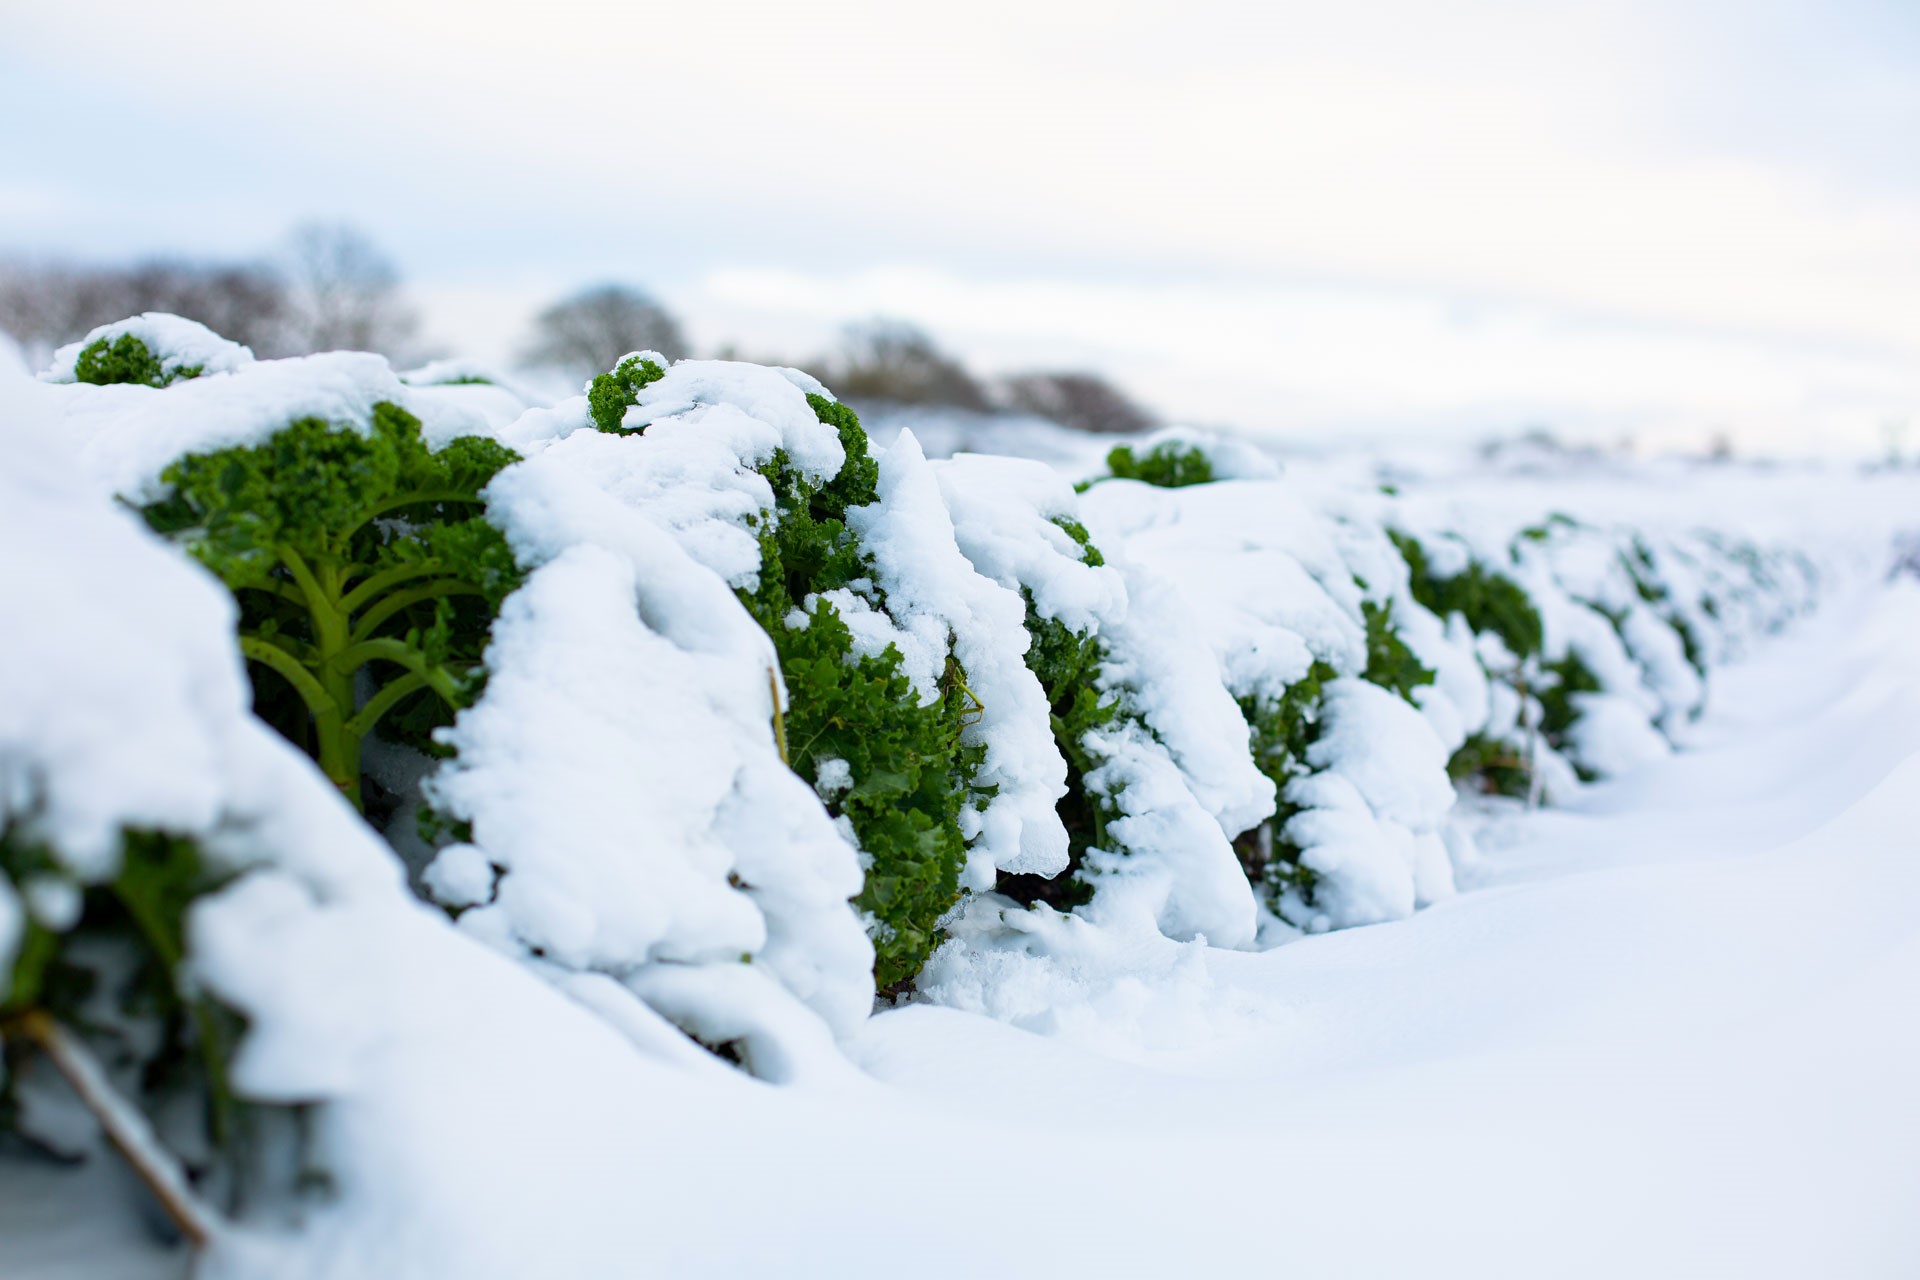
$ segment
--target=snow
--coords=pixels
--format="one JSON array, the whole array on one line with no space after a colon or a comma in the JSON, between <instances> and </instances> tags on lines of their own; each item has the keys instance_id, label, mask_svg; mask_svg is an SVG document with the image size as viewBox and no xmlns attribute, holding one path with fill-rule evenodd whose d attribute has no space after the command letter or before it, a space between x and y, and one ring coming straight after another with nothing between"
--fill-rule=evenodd
<instances>
[{"instance_id":1,"label":"snow","mask_svg":"<svg viewBox=\"0 0 1920 1280\"><path fill-rule=\"evenodd\" d=\"M463 435L493 436L524 407L510 393L490 387L412 387L402 383L382 356L356 352L334 352L299 358L236 363L230 371L208 374L160 388L131 385L67 385L49 391L60 433L72 441L79 466L95 492L145 504L166 495L160 476L168 464L185 454L258 444L296 419L312 417L364 432L369 429L375 404L391 402L420 418L424 442L434 450Z\"/></svg>"},{"instance_id":2,"label":"snow","mask_svg":"<svg viewBox=\"0 0 1920 1280\"><path fill-rule=\"evenodd\" d=\"M454 973L422 978L451 1007L406 1010L509 1077L543 1083L489 1096L467 1070L436 1079L387 1054L367 1068L412 1086L356 1117L390 1144L395 1164L369 1170L350 1202L363 1217L321 1220L317 1239L342 1248L354 1229L384 1252L322 1254L406 1276L395 1258L427 1258L416 1274L773 1275L803 1252L809 1267L852 1276L896 1274L904 1257L929 1275L1008 1274L1231 1272L1272 1264L1276 1243L1301 1273L1367 1275L1904 1274L1920 1254L1909 1203L1920 1182L1920 1111L1910 1090L1920 1035L1900 1011L1920 974L1920 937L1907 906L1920 883L1905 835L1920 818L1920 668L1904 639L1920 621L1920 594L1911 589L1856 602L1729 679L1745 693L1737 717L1701 721L1702 749L1627 781L1595 787L1566 819L1586 827L1582 858L1540 875L1568 846L1550 814L1516 815L1490 861L1489 885L1406 920L1249 955L1178 943L1135 956L1138 978L1035 1033L922 1003L875 1017L851 1048L866 1076L769 1090L737 1078L687 1075L647 1063L579 1020L562 1056L543 1047L544 1021L487 1044L462 1030L477 1011ZM991 1246L927 1250L952 1232L956 1204L994 1226ZM1810 652L1838 659L1811 691L1790 678ZM1772 829L1740 817L1753 804L1792 807L1796 822ZM504 969L494 976L515 1016L540 1003ZM906 1136L930 1156L904 1181L897 1159ZM1695 831L1733 821L1733 831L1703 849ZM1808 885L1821 885L1822 910L1806 911Z\"/></svg>"},{"instance_id":3,"label":"snow","mask_svg":"<svg viewBox=\"0 0 1920 1280\"><path fill-rule=\"evenodd\" d=\"M1063 475L1040 463L1012 458L963 455L936 465L942 495L953 522L955 541L976 571L1007 588L1028 594L1039 617L1056 620L1075 632L1095 631L1124 614L1126 594L1116 569L1085 564L1081 548L1056 521L1077 518L1077 499Z\"/></svg>"},{"instance_id":4,"label":"snow","mask_svg":"<svg viewBox=\"0 0 1920 1280\"><path fill-rule=\"evenodd\" d=\"M445 735L459 758L429 784L446 810L471 821L477 855L457 844L431 872L451 893L450 906L487 896L460 919L462 927L517 954L536 956L565 970L614 972L636 986L649 966L713 966L751 971L742 985L780 982L843 1031L864 1015L871 998L871 952L846 901L861 887L854 855L800 780L781 766L771 738L766 661L758 663L757 699L740 699L734 655L686 652L635 613L636 569L603 548L581 544L542 566L509 602L495 630L488 694ZM499 873L490 893L479 883L482 860Z\"/></svg>"},{"instance_id":5,"label":"snow","mask_svg":"<svg viewBox=\"0 0 1920 1280\"><path fill-rule=\"evenodd\" d=\"M1307 761L1316 771L1289 784L1286 799L1304 809L1290 820L1282 833L1302 849L1301 862L1327 882L1309 912L1303 903L1283 916L1311 918L1313 928L1346 927L1400 918L1454 892L1452 874L1439 829L1455 799L1446 771L1446 749L1417 710L1395 695L1363 680L1350 678L1333 681L1325 691L1323 730L1307 752Z\"/></svg>"}]
</instances>

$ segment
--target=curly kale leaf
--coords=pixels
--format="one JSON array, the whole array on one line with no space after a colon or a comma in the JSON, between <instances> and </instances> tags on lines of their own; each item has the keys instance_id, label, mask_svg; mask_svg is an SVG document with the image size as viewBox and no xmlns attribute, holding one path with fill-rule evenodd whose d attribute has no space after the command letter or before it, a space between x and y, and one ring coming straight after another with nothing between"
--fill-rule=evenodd
<instances>
[{"instance_id":1,"label":"curly kale leaf","mask_svg":"<svg viewBox=\"0 0 1920 1280\"><path fill-rule=\"evenodd\" d=\"M467 436L431 453L421 439L419 421L393 404L381 403L365 433L312 418L295 421L262 443L183 457L162 473L172 495L143 510L150 526L179 540L233 590L241 606L241 647L256 675L256 710L291 740L307 749L350 800L363 805L360 759L363 738L377 727L394 740L431 750L430 732L475 698L482 683L481 658L492 617L522 577L503 536L480 515L480 489L517 455L493 441Z\"/></svg>"},{"instance_id":2,"label":"curly kale leaf","mask_svg":"<svg viewBox=\"0 0 1920 1280\"><path fill-rule=\"evenodd\" d=\"M1414 689L1434 683L1435 673L1421 664L1401 637L1393 621L1392 601L1380 605L1366 600L1362 605L1366 631L1368 659L1363 678L1391 691L1415 706Z\"/></svg>"},{"instance_id":3,"label":"curly kale leaf","mask_svg":"<svg viewBox=\"0 0 1920 1280\"><path fill-rule=\"evenodd\" d=\"M637 403L637 392L643 387L663 377L666 371L656 362L634 355L626 358L611 372L597 375L593 378L587 393L590 416L599 430L614 434L639 434L644 428L630 430L622 425L626 410Z\"/></svg>"},{"instance_id":4,"label":"curly kale leaf","mask_svg":"<svg viewBox=\"0 0 1920 1280\"><path fill-rule=\"evenodd\" d=\"M1079 547L1081 563L1091 567L1100 567L1106 565L1105 557L1093 543L1089 532L1081 522L1066 517L1058 517L1052 520L1053 524L1068 534Z\"/></svg>"},{"instance_id":5,"label":"curly kale leaf","mask_svg":"<svg viewBox=\"0 0 1920 1280\"><path fill-rule=\"evenodd\" d=\"M155 356L141 339L131 334L123 334L110 343L104 336L83 348L76 360L75 374L77 382L96 385L127 384L163 388L174 382L198 377L204 370L200 365L177 365L169 371L161 359Z\"/></svg>"}]
</instances>

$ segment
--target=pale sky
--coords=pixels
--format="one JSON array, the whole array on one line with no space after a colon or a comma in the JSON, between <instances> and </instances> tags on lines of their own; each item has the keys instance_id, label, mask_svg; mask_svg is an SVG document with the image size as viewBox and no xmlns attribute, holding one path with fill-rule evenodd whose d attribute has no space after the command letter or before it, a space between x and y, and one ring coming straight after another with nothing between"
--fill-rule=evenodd
<instances>
[{"instance_id":1,"label":"pale sky","mask_svg":"<svg viewBox=\"0 0 1920 1280\"><path fill-rule=\"evenodd\" d=\"M504 358L540 302L603 278L644 284L682 313L698 340L799 357L824 347L842 322L884 312L921 322L981 372L1063 364L1101 367L1169 417L1320 441L1371 435L1474 437L1545 424L1582 437L1688 444L1724 429L1749 448L1788 453L1878 450L1889 423L1920 418L1920 3L1915 0L1493 0L1139 4L500 4L353 0L296 6L192 0L163 5L0 0L0 249L108 258L153 251L253 255L301 217L347 218L365 227L403 266L438 342L480 358Z\"/></svg>"}]
</instances>

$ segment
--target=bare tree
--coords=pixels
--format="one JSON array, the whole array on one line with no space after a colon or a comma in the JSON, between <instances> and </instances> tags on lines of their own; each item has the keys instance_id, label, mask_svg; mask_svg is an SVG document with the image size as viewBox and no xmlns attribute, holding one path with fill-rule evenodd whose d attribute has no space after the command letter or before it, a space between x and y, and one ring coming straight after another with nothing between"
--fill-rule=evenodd
<instances>
[{"instance_id":1,"label":"bare tree","mask_svg":"<svg viewBox=\"0 0 1920 1280\"><path fill-rule=\"evenodd\" d=\"M832 371L831 383L838 394L845 398L942 405L985 411L993 407L984 389L959 362L938 349L929 335L906 321L878 318L846 328L840 358L824 362Z\"/></svg>"},{"instance_id":2,"label":"bare tree","mask_svg":"<svg viewBox=\"0 0 1920 1280\"><path fill-rule=\"evenodd\" d=\"M40 363L58 346L80 338L92 327L129 314L121 310L127 294L122 278L103 270L84 268L65 263L13 261L0 266L0 328L23 345L30 360Z\"/></svg>"},{"instance_id":3,"label":"bare tree","mask_svg":"<svg viewBox=\"0 0 1920 1280\"><path fill-rule=\"evenodd\" d=\"M418 327L418 316L401 295L398 269L365 234L345 223L307 223L296 228L290 237L286 259L289 305L281 348L291 354L336 350L364 350L399 358L406 356Z\"/></svg>"},{"instance_id":4,"label":"bare tree","mask_svg":"<svg viewBox=\"0 0 1920 1280\"><path fill-rule=\"evenodd\" d=\"M1009 376L999 383L1007 406L1082 430L1095 433L1138 433L1157 425L1152 415L1099 375L1082 372L1034 372Z\"/></svg>"},{"instance_id":5,"label":"bare tree","mask_svg":"<svg viewBox=\"0 0 1920 1280\"><path fill-rule=\"evenodd\" d=\"M545 308L533 321L533 332L521 355L526 364L550 366L580 375L610 371L623 355L640 350L654 350L671 359L683 358L689 349L677 320L651 296L636 288L613 283L586 288Z\"/></svg>"},{"instance_id":6,"label":"bare tree","mask_svg":"<svg viewBox=\"0 0 1920 1280\"><path fill-rule=\"evenodd\" d=\"M150 311L168 312L198 321L226 337L264 353L278 344L287 309L285 284L270 268L258 263L202 263L173 259L152 259L130 267L84 266L59 262L16 262L0 266L0 327L43 357L58 345L77 340L97 326Z\"/></svg>"},{"instance_id":7,"label":"bare tree","mask_svg":"<svg viewBox=\"0 0 1920 1280\"><path fill-rule=\"evenodd\" d=\"M157 260L137 265L127 280L133 294L125 314L164 311L198 321L219 334L265 354L275 345L276 337L288 318L287 286L277 273L263 264L196 263L176 260Z\"/></svg>"}]
</instances>

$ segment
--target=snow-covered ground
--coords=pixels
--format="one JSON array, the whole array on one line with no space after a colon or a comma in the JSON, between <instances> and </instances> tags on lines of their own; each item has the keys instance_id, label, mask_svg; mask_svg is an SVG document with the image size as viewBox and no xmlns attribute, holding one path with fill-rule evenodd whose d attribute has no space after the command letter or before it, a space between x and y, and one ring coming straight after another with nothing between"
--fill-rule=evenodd
<instances>
[{"instance_id":1,"label":"snow-covered ground","mask_svg":"<svg viewBox=\"0 0 1920 1280\"><path fill-rule=\"evenodd\" d=\"M1722 678L1693 752L1590 792L1569 810L1494 820L1477 889L1405 921L1313 938L1263 955L1196 949L1187 973L1107 1010L1089 1035L1042 1040L939 1009L907 1008L876 1019L857 1050L881 1094L843 1122L868 1138L840 1145L828 1177L805 1142L779 1144L768 1179L823 1272L877 1274L916 1243L933 1272L1212 1274L1268 1267L1309 1275L1912 1275L1920 1265L1920 1227L1910 1210L1920 1186L1920 930L1910 906L1920 888L1920 590L1910 584L1846 603ZM777 1230L686 1263L747 1271L776 1264ZM891 1174L911 1133L926 1189L903 1199Z\"/></svg>"},{"instance_id":2,"label":"snow-covered ground","mask_svg":"<svg viewBox=\"0 0 1920 1280\"><path fill-rule=\"evenodd\" d=\"M391 1257L333 1257L335 1276L1193 1275L1281 1271L1298 1275L1906 1276L1920 1273L1920 1010L1920 856L1920 583L1861 588L1719 674L1688 751L1584 792L1560 811L1487 810L1463 893L1406 920L1314 937L1262 954L1186 946L1177 962L1114 988L1051 1037L928 1004L882 1012L850 1044L859 1072L773 1087L730 1072L685 1072L643 1056L582 1011L532 998L536 984L499 961L490 1007L463 1009L461 1051L519 1067L520 1097L495 1097L400 1059L369 1065L400 1112L357 1114L355 1126L387 1125L390 1151L433 1152L437 1178L410 1183L405 1159L357 1207L389 1216ZM175 1275L180 1267L92 1208L107 1171L63 1173L0 1160L0 1274ZM250 1274L237 1250L222 1270Z\"/></svg>"}]
</instances>

